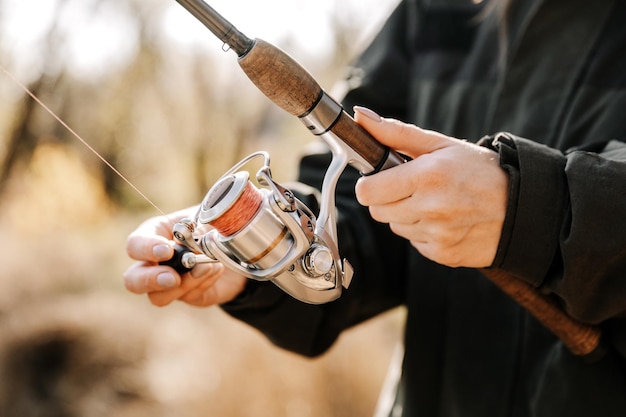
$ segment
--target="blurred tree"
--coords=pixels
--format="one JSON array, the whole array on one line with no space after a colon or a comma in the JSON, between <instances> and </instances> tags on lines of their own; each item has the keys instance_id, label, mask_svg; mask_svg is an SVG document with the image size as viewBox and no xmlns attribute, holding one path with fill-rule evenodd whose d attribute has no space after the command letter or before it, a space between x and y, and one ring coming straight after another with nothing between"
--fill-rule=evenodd
<instances>
[{"instance_id":1,"label":"blurred tree","mask_svg":"<svg viewBox=\"0 0 626 417\"><path fill-rule=\"evenodd\" d=\"M0 199L3 194L12 173L18 166L28 165L42 134L38 128L38 118L41 108L23 91L20 110L15 112L13 122L9 127L8 132L4 137L6 138L5 151L0 164ZM61 77L60 73L54 74L42 70L27 88L37 97L43 97L52 85ZM44 62L54 61L54 46L58 41L58 31L56 25L52 25L48 29L43 41L44 45L41 49Z\"/></svg>"},{"instance_id":2,"label":"blurred tree","mask_svg":"<svg viewBox=\"0 0 626 417\"><path fill-rule=\"evenodd\" d=\"M21 161L26 163L29 161L37 141L36 135L31 130L32 122L34 111L37 105L29 96L24 95L22 106L22 110L18 112L10 133L6 137L5 153L0 168L0 197L1 197L7 184L12 171L17 164ZM37 95L41 94L43 80L39 79L30 85L30 90Z\"/></svg>"},{"instance_id":3,"label":"blurred tree","mask_svg":"<svg viewBox=\"0 0 626 417\"><path fill-rule=\"evenodd\" d=\"M283 114L258 92L238 69L233 54L217 56L201 48L184 49L162 35L163 15L170 1L112 0L59 0L49 3L52 15L41 28L37 47L30 56L12 48L0 48L0 59L8 65L15 61L15 68L29 67L32 91L39 96L103 156L160 205L170 209L198 201L217 177L245 154L262 146L274 151L293 153L304 141L312 139L304 129L296 130L297 121ZM299 57L326 89L332 85L358 48L353 39L361 39L363 28L358 19L346 19L351 5L337 2L331 11L330 45L321 52L300 47L287 35L276 45ZM0 157L0 193L12 176L27 168L30 156L42 137L53 138L77 149L83 147L55 122L43 117L41 109L29 98L25 98L12 122L10 134L5 135L4 153ZM85 170L99 177L107 194L116 205L131 208L148 207L109 167L99 162L83 148ZM91 62L75 52L78 42L91 46L100 61ZM117 43L108 45L98 38L98 30L104 31L106 39L117 39ZM296 157L283 158L279 153L273 161L295 161ZM278 146L281 141L288 141L288 147ZM207 31L207 42L215 40Z\"/></svg>"}]
</instances>

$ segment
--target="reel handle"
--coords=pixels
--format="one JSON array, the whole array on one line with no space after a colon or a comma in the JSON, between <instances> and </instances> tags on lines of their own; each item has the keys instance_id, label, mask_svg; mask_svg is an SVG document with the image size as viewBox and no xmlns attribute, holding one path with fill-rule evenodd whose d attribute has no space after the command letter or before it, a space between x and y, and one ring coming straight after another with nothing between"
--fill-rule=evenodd
<instances>
[{"instance_id":1,"label":"reel handle","mask_svg":"<svg viewBox=\"0 0 626 417\"><path fill-rule=\"evenodd\" d=\"M159 262L159 265L163 265L171 267L177 272L182 275L183 274L190 271L195 265L194 261L192 266L188 266L191 264L187 261L192 258L186 254L191 254L195 259L195 255L191 250L184 246L176 243L173 247L174 251L173 257L166 261Z\"/></svg>"}]
</instances>

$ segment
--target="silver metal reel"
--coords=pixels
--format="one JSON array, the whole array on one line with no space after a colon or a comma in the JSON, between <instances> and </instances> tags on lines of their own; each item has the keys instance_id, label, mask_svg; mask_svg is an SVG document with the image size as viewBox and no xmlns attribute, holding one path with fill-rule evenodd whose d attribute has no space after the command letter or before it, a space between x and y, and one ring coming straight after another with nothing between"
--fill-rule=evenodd
<instances>
[{"instance_id":1,"label":"silver metal reel","mask_svg":"<svg viewBox=\"0 0 626 417\"><path fill-rule=\"evenodd\" d=\"M174 235L177 241L194 252L189 262L220 262L226 267L248 278L260 281L271 281L295 298L308 303L319 304L331 301L339 297L343 288L348 286L353 274L352 268L346 260L342 261L338 253L334 220L334 198L322 200L320 218L325 220L321 228L314 214L289 189L274 181L271 175L269 155L263 151L248 156L227 171L208 192L193 219L186 219L174 226ZM266 188L259 189L262 197L260 208L248 222L234 234L225 236L215 229L203 234L196 233L200 225L209 224L232 206L248 183L248 173L240 169L254 158L263 158L264 163L256 176L257 182ZM330 182L334 194L335 179ZM323 188L322 194L329 191Z\"/></svg>"}]
</instances>

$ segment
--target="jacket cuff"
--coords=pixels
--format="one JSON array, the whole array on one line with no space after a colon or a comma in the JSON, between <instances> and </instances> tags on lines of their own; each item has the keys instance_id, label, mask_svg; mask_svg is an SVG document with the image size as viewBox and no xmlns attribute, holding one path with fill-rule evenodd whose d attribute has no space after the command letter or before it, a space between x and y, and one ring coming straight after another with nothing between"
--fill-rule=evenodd
<instances>
[{"instance_id":1,"label":"jacket cuff","mask_svg":"<svg viewBox=\"0 0 626 417\"><path fill-rule=\"evenodd\" d=\"M479 144L497 151L500 157L500 166L509 173L509 199L501 238L496 256L492 267L502 269L537 287L541 286L556 257L559 256L558 249L559 236L562 224L569 202L567 183L564 171L566 160L562 153L546 146L506 133L500 133L481 139Z\"/></svg>"}]
</instances>

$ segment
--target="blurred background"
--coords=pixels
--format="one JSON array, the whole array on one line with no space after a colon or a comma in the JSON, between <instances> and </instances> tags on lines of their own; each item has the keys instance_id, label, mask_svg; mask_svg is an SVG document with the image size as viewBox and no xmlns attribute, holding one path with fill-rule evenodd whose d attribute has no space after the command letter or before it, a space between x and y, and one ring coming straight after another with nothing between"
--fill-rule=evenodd
<instances>
[{"instance_id":1,"label":"blurred background","mask_svg":"<svg viewBox=\"0 0 626 417\"><path fill-rule=\"evenodd\" d=\"M237 66L235 53L222 51L223 44L173 0L0 0L0 143L0 415L5 417L58 416L261 416L369 416L373 413L392 352L401 335L405 312L399 309L349 330L325 356L307 360L274 347L255 330L225 315L219 308L197 309L179 303L163 308L152 307L146 298L124 291L121 274L132 263L125 255L126 236L144 219L159 213L20 88L14 77L26 86L165 213L198 203L216 179L242 157L259 149L271 153L273 178L281 182L295 179L298 158L314 139L296 119L283 112L257 91ZM306 67L327 91L341 100L341 79L350 60L356 56L394 8L398 0L265 0L216 0L209 3L248 36L259 37L282 48Z\"/></svg>"}]
</instances>

